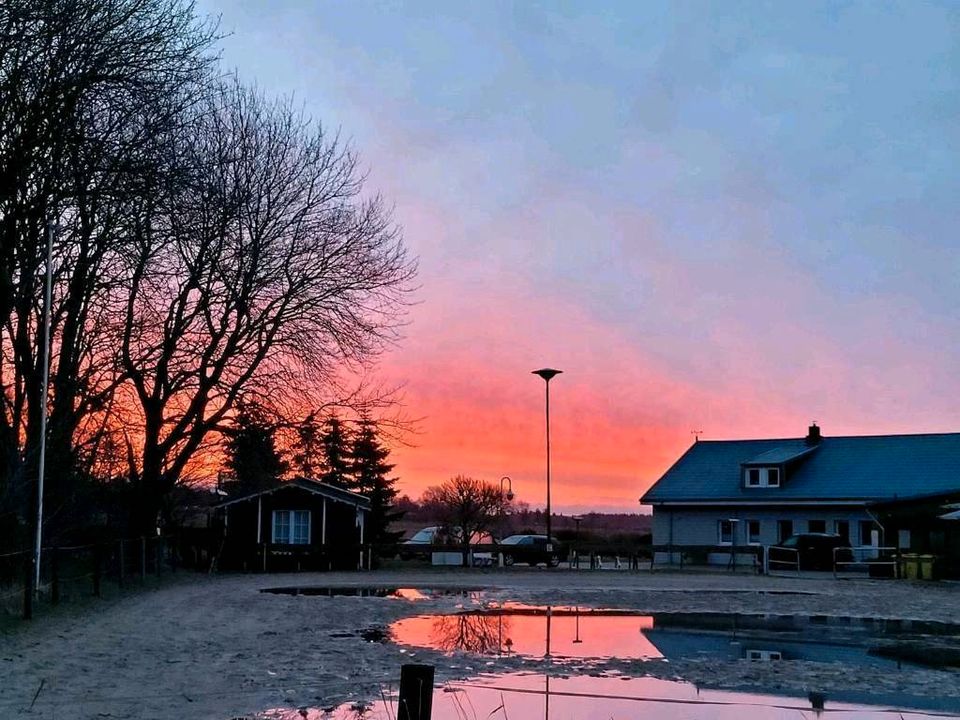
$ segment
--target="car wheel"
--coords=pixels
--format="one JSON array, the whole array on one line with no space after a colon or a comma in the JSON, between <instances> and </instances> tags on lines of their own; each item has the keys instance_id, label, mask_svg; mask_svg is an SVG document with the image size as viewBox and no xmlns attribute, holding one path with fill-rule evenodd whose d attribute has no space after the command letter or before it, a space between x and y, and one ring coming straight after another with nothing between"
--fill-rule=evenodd
<instances>
[{"instance_id":1,"label":"car wheel","mask_svg":"<svg viewBox=\"0 0 960 720\"><path fill-rule=\"evenodd\" d=\"M508 554L504 554L504 565L507 566L512 566L514 563L514 559L512 555Z\"/></svg>"},{"instance_id":2,"label":"car wheel","mask_svg":"<svg viewBox=\"0 0 960 720\"><path fill-rule=\"evenodd\" d=\"M560 563L560 557L556 554L552 554L549 559L548 564L551 567L557 567Z\"/></svg>"}]
</instances>

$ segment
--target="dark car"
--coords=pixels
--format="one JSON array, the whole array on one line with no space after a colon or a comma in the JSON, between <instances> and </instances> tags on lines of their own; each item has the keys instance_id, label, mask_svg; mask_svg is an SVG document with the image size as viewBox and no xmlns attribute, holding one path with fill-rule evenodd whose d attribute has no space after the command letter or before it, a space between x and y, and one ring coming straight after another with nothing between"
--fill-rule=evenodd
<instances>
[{"instance_id":1,"label":"dark car","mask_svg":"<svg viewBox=\"0 0 960 720\"><path fill-rule=\"evenodd\" d=\"M853 552L847 539L837 534L821 533L804 533L790 536L780 544L769 547L769 563L771 569L794 569L799 559L799 570L834 570L834 561L849 562L853 560Z\"/></svg>"},{"instance_id":2,"label":"dark car","mask_svg":"<svg viewBox=\"0 0 960 720\"><path fill-rule=\"evenodd\" d=\"M543 563L556 568L565 552L563 547L555 538L549 539L544 535L513 535L503 539L500 543L505 565L511 565L516 562L527 563L532 566Z\"/></svg>"}]
</instances>

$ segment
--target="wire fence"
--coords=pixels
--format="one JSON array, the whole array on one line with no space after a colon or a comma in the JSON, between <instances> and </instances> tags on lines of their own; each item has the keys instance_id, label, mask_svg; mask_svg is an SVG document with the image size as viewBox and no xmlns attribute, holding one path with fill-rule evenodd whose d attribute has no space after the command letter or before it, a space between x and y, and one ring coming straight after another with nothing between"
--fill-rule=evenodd
<instances>
[{"instance_id":1,"label":"wire fence","mask_svg":"<svg viewBox=\"0 0 960 720\"><path fill-rule=\"evenodd\" d=\"M105 593L115 593L129 585L143 585L167 573L175 573L182 564L178 539L172 535L115 540L81 545L45 547L41 549L39 583L34 584L36 568L32 549L0 554L0 615L15 616L31 619L35 610L92 597L103 597Z\"/></svg>"}]
</instances>

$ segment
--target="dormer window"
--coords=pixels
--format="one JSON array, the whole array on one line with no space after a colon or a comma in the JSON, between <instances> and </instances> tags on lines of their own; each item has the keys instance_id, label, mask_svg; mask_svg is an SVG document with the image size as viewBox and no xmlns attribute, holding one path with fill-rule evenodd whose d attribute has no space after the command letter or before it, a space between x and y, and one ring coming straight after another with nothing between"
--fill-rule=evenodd
<instances>
[{"instance_id":1,"label":"dormer window","mask_svg":"<svg viewBox=\"0 0 960 720\"><path fill-rule=\"evenodd\" d=\"M781 483L781 475L779 467L749 467L745 468L744 481L745 486L752 488L775 487L780 487Z\"/></svg>"}]
</instances>

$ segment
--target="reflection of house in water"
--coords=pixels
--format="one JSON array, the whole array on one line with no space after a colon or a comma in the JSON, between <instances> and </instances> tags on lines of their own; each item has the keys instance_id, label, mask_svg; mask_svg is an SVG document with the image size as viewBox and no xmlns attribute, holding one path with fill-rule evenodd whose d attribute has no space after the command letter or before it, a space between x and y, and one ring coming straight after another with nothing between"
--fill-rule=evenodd
<instances>
[{"instance_id":1,"label":"reflection of house in water","mask_svg":"<svg viewBox=\"0 0 960 720\"><path fill-rule=\"evenodd\" d=\"M747 659L764 660L796 660L825 663L839 662L848 665L896 667L897 661L872 655L869 650L878 642L877 634L883 630L879 623L853 621L849 618L819 618L784 616L746 616L711 614L667 614L654 614L651 629L645 631L646 638L668 660L708 656L729 660Z\"/></svg>"},{"instance_id":2,"label":"reflection of house in water","mask_svg":"<svg viewBox=\"0 0 960 720\"><path fill-rule=\"evenodd\" d=\"M941 633L958 638L958 627L945 624L814 616L749 616L718 614L665 614L653 615L651 628L644 631L647 639L668 661L707 657L722 660L794 661L841 664L845 667L873 667L896 673L901 666L898 660L876 654L879 648L903 644L922 647L931 640L928 633ZM955 700L929 697L901 692L885 693L876 688L852 686L843 692L830 694L832 699L845 702L875 704L936 710L955 710Z\"/></svg>"}]
</instances>

